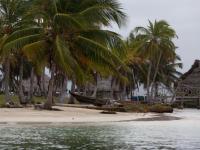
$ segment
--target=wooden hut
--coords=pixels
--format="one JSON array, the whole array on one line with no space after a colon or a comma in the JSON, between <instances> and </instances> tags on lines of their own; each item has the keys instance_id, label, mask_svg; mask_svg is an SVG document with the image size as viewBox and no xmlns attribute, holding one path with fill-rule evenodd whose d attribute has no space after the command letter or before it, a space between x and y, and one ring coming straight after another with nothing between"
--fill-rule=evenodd
<instances>
[{"instance_id":1,"label":"wooden hut","mask_svg":"<svg viewBox=\"0 0 200 150\"><path fill-rule=\"evenodd\" d=\"M194 102L192 103L197 105L196 106L200 107L200 60L195 60L194 64L192 66L189 70L189 71L184 74L180 77L180 80L177 86L176 93L176 101L180 101L182 104L186 102Z\"/></svg>"}]
</instances>

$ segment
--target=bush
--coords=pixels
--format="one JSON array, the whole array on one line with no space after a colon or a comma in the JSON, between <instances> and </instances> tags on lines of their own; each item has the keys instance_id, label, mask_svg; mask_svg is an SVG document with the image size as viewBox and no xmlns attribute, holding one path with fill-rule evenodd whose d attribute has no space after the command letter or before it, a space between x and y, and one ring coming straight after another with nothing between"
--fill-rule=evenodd
<instances>
[{"instance_id":1,"label":"bush","mask_svg":"<svg viewBox=\"0 0 200 150\"><path fill-rule=\"evenodd\" d=\"M150 106L149 110L150 112L161 113L172 113L173 112L173 108L169 105L163 104L155 104L151 106Z\"/></svg>"},{"instance_id":2,"label":"bush","mask_svg":"<svg viewBox=\"0 0 200 150\"><path fill-rule=\"evenodd\" d=\"M173 108L169 105L165 104L147 104L141 103L131 102L123 101L123 102L121 101L122 104L124 109L125 109L126 112L130 112L145 113L149 112L162 113L171 113L173 112Z\"/></svg>"},{"instance_id":3,"label":"bush","mask_svg":"<svg viewBox=\"0 0 200 150\"><path fill-rule=\"evenodd\" d=\"M124 109L125 107L126 112L133 112L144 113L148 112L148 106L143 104L137 104L131 103L133 104L129 103L131 104L124 105Z\"/></svg>"}]
</instances>

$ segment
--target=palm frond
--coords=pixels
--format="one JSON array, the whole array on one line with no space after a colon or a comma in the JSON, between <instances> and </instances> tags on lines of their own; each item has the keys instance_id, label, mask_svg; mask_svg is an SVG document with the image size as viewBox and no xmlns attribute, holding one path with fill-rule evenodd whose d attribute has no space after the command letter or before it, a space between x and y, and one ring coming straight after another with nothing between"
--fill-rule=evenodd
<instances>
[{"instance_id":1,"label":"palm frond","mask_svg":"<svg viewBox=\"0 0 200 150\"><path fill-rule=\"evenodd\" d=\"M15 40L9 42L5 44L6 45L2 48L5 50L18 49L19 49L23 48L25 45L35 42L39 40L44 36L40 34L33 34L35 35L31 35L19 38Z\"/></svg>"},{"instance_id":2,"label":"palm frond","mask_svg":"<svg viewBox=\"0 0 200 150\"><path fill-rule=\"evenodd\" d=\"M82 7L83 5L85 9L83 11L79 12L80 16L84 18L86 20L91 23L97 23L101 24L106 25L106 26L111 24L111 22L113 22L117 23L119 27L120 27L125 24L126 20L126 15L123 11L122 13L122 8L121 8L119 3L115 0L112 0L108 1L93 1L93 5L92 2L88 2L86 1L81 4ZM88 4L89 3L91 4Z\"/></svg>"},{"instance_id":3,"label":"palm frond","mask_svg":"<svg viewBox=\"0 0 200 150\"><path fill-rule=\"evenodd\" d=\"M20 30L18 30L14 32L10 35L6 41L7 43L20 38L23 37L28 36L34 34L41 34L43 32L43 28L37 27L29 27L31 28L27 28Z\"/></svg>"},{"instance_id":4,"label":"palm frond","mask_svg":"<svg viewBox=\"0 0 200 150\"><path fill-rule=\"evenodd\" d=\"M61 13L57 13L54 17L54 24L57 25L64 27L69 27L77 29L81 29L82 27L82 25L72 16L68 14Z\"/></svg>"},{"instance_id":5,"label":"palm frond","mask_svg":"<svg viewBox=\"0 0 200 150\"><path fill-rule=\"evenodd\" d=\"M107 65L111 67L114 71L118 72L117 69L122 68L127 71L129 71L129 70L125 64L115 55L112 52L102 45L90 39L84 38L86 37L79 36L77 40L78 40L77 45L81 46L81 47L84 51L85 55L91 59L97 63L101 64L103 62Z\"/></svg>"},{"instance_id":6,"label":"palm frond","mask_svg":"<svg viewBox=\"0 0 200 150\"><path fill-rule=\"evenodd\" d=\"M55 59L54 61L59 63L56 64L58 64L61 69L62 67L62 69L67 75L71 77L72 76L78 76L76 77L80 79L79 80L83 81L84 74L82 69L80 67L76 60L71 56L71 53L69 49L67 44L62 40L60 36L57 36L56 39L56 44Z\"/></svg>"}]
</instances>

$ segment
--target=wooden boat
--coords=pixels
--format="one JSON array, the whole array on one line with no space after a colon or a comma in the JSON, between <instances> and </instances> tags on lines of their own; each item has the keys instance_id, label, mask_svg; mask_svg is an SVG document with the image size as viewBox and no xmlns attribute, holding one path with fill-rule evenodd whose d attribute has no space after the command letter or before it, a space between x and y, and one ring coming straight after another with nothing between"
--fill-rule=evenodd
<instances>
[{"instance_id":1,"label":"wooden boat","mask_svg":"<svg viewBox=\"0 0 200 150\"><path fill-rule=\"evenodd\" d=\"M69 93L75 98L77 98L75 99L81 103L90 104L96 105L94 106L99 106L106 105L108 101L108 99L100 99L102 100L98 99L97 99L93 97L86 96L80 95L70 92Z\"/></svg>"}]
</instances>

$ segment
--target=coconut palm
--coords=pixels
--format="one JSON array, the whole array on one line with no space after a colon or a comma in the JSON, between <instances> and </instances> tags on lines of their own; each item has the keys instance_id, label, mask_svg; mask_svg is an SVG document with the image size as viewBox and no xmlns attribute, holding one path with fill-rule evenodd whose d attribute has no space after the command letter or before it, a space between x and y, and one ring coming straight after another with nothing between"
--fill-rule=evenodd
<instances>
[{"instance_id":1,"label":"coconut palm","mask_svg":"<svg viewBox=\"0 0 200 150\"><path fill-rule=\"evenodd\" d=\"M5 69L4 74L4 78L5 96L5 101L8 102L11 100L9 96L9 86L10 80L9 82L10 72L10 64L13 57L13 51L16 49L4 49L4 47L9 41L8 39L11 34L15 31L21 28L23 23L22 24L23 20L22 17L24 14L28 5L29 5L29 1L25 0L0 0L0 18L1 26L0 24L1 32L0 37L1 35L0 44L0 50L1 60L3 63Z\"/></svg>"},{"instance_id":2,"label":"coconut palm","mask_svg":"<svg viewBox=\"0 0 200 150\"><path fill-rule=\"evenodd\" d=\"M148 65L147 78L147 98L150 99L150 88L152 88L153 89L155 81L156 78L159 70L159 66L162 58L168 61L174 60L176 55L175 52L176 47L173 42L173 38L177 37L174 29L172 29L170 25L165 21L161 20L162 21L155 21L153 24L150 20L147 28L143 27L136 27L134 31L134 32L136 36L136 40L141 42L143 43L141 48L139 49L139 53L145 57L146 57Z\"/></svg>"},{"instance_id":3,"label":"coconut palm","mask_svg":"<svg viewBox=\"0 0 200 150\"><path fill-rule=\"evenodd\" d=\"M93 0L76 1L72 0L67 1L65 0L36 0L32 2L34 6L29 15L35 16L33 19L40 23L41 27L34 26L17 31L10 36L9 40L10 42L4 46L4 49L18 48L22 48L27 57L35 64L38 66L47 65L51 72L51 78L49 82L49 86L47 100L44 106L45 109L51 109L53 98L53 89L56 71L60 70L70 78L76 78L77 82L84 81L84 75L85 71L84 68L89 68L92 70L98 70L97 65L101 68L109 69L119 74L117 70L117 66L124 66L124 64L120 61L116 55L112 53L112 49L120 49L123 45L119 35L113 32L107 30L103 30L99 27L111 25L112 20L120 26L124 23L125 16L116 0L105 1ZM89 66L83 66L83 62Z\"/></svg>"},{"instance_id":4,"label":"coconut palm","mask_svg":"<svg viewBox=\"0 0 200 150\"><path fill-rule=\"evenodd\" d=\"M178 81L180 77L183 74L176 69L181 69L182 67L182 63L180 63L180 59L181 60L179 56L177 54L175 61L173 62L166 62L162 61L159 67L160 67L159 70L158 75L156 79L156 82L159 82L163 84L171 91L173 91L173 85L175 85Z\"/></svg>"}]
</instances>

